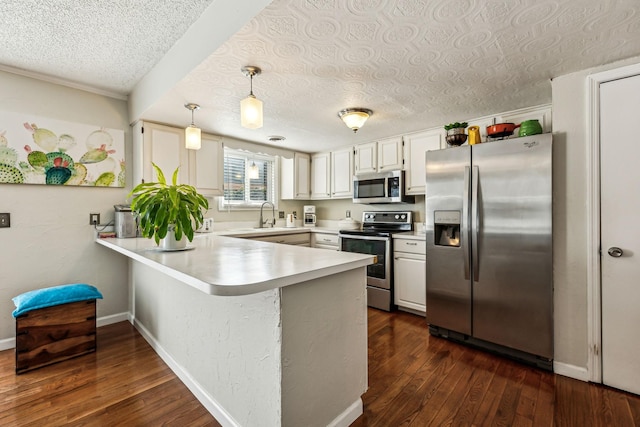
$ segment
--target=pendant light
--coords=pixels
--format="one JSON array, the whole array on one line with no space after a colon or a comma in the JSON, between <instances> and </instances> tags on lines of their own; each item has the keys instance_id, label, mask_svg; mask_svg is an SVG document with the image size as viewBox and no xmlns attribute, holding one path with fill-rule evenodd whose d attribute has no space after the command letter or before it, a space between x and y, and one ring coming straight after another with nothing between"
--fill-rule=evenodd
<instances>
[{"instance_id":1,"label":"pendant light","mask_svg":"<svg viewBox=\"0 0 640 427\"><path fill-rule=\"evenodd\" d=\"M183 106L191 111L192 118L191 125L185 128L185 148L193 150L199 150L201 147L201 129L195 126L194 121L194 110L197 110L201 107L197 104L192 103L188 103Z\"/></svg>"},{"instance_id":2,"label":"pendant light","mask_svg":"<svg viewBox=\"0 0 640 427\"><path fill-rule=\"evenodd\" d=\"M250 77L251 81L251 85L250 94L241 101L241 125L246 128L251 129L257 129L263 127L263 103L254 96L252 89L252 84L253 76L261 74L261 68L254 66L244 66L241 70L245 75Z\"/></svg>"},{"instance_id":3,"label":"pendant light","mask_svg":"<svg viewBox=\"0 0 640 427\"><path fill-rule=\"evenodd\" d=\"M362 127L366 121L373 113L373 111L368 109L362 108L347 108L349 109L344 109L338 112L338 115L349 128L353 130L354 133L358 131Z\"/></svg>"}]
</instances>

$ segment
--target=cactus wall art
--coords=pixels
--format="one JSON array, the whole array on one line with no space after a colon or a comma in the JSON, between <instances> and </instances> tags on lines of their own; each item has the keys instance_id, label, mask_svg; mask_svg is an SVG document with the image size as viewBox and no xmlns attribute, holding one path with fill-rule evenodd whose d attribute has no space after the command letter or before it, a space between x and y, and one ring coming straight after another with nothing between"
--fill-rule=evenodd
<instances>
[{"instance_id":1,"label":"cactus wall art","mask_svg":"<svg viewBox=\"0 0 640 427\"><path fill-rule=\"evenodd\" d=\"M68 122L20 113L0 111L0 183L19 184L34 184L76 186L125 187L125 169L124 130Z\"/></svg>"}]
</instances>

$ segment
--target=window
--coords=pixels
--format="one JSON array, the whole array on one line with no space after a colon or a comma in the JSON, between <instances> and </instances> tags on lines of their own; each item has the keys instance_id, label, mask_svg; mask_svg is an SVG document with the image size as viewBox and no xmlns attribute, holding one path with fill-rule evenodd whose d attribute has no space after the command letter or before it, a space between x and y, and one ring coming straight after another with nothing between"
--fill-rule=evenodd
<instances>
[{"instance_id":1,"label":"window","mask_svg":"<svg viewBox=\"0 0 640 427\"><path fill-rule=\"evenodd\" d=\"M249 209L258 208L266 201L271 202L277 207L277 200L275 188L275 181L276 159L272 156L257 154L225 148L224 155L224 197L220 197L220 209ZM257 178L250 177L250 172L253 167L257 168Z\"/></svg>"}]
</instances>

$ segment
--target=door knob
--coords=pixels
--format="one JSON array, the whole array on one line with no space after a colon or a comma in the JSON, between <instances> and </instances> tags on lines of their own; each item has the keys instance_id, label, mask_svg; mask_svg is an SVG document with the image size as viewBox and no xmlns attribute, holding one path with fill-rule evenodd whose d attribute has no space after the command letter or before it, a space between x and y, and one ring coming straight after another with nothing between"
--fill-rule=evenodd
<instances>
[{"instance_id":1,"label":"door knob","mask_svg":"<svg viewBox=\"0 0 640 427\"><path fill-rule=\"evenodd\" d=\"M608 253L610 256L615 257L617 258L622 256L623 254L623 250L617 247L612 247L608 249Z\"/></svg>"}]
</instances>

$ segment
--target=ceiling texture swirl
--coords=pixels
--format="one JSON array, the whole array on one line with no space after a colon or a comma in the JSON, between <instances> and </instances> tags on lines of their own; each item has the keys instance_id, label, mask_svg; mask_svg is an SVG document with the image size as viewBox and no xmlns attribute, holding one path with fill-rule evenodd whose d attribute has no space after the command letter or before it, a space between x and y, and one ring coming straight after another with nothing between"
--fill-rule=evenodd
<instances>
[{"instance_id":1,"label":"ceiling texture swirl","mask_svg":"<svg viewBox=\"0 0 640 427\"><path fill-rule=\"evenodd\" d=\"M283 135L288 139L273 144L300 151L315 152L431 128L445 124L551 102L551 79L560 75L640 55L640 8L635 0L274 0L218 46L211 46L211 53L162 93L132 121L140 118L180 126L188 125L191 116L183 106L187 101L201 105L195 122L207 132L267 144L269 135ZM112 2L57 0L22 1L2 1L0 35L8 49L0 50L0 68L58 78L119 95L129 95L192 25L203 18L203 11L214 13L219 2L207 0L117 0ZM264 126L254 131L240 127L239 101L249 94L249 79L239 70L246 65L259 66L263 73L253 79L253 93L264 102ZM369 108L375 113L356 135L336 117L339 110L351 107ZM191 44L208 43L206 37Z\"/></svg>"}]
</instances>

